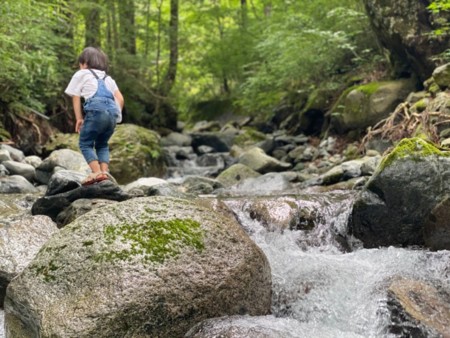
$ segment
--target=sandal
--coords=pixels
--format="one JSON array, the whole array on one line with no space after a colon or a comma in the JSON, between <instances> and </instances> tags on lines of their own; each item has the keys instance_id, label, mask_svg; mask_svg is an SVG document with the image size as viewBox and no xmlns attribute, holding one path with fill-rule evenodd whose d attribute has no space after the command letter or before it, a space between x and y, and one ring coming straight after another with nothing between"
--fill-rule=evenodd
<instances>
[{"instance_id":1,"label":"sandal","mask_svg":"<svg viewBox=\"0 0 450 338\"><path fill-rule=\"evenodd\" d=\"M106 176L106 179L108 179L112 181L113 183L117 184L117 182L113 176L108 172L106 171L102 171L104 172L100 173Z\"/></svg>"},{"instance_id":2,"label":"sandal","mask_svg":"<svg viewBox=\"0 0 450 338\"><path fill-rule=\"evenodd\" d=\"M90 174L81 182L82 186L87 186L103 181L108 179L108 177L105 173L101 172L97 172L99 173L92 173Z\"/></svg>"}]
</instances>

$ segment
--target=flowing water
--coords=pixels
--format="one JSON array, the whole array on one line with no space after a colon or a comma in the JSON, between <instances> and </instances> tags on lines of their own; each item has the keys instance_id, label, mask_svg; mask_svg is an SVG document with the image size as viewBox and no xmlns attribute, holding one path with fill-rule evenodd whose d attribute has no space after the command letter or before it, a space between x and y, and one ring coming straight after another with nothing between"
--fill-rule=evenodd
<instances>
[{"instance_id":1,"label":"flowing water","mask_svg":"<svg viewBox=\"0 0 450 338\"><path fill-rule=\"evenodd\" d=\"M270 328L270 332L279 332L279 337L306 337L310 338L339 337L397 337L388 331L390 319L387 307L387 288L391 280L399 276L425 281L443 286L450 290L450 251L431 252L423 250L388 247L376 249L363 249L356 240L352 243L353 251L345 252L331 240L331 236L317 236L333 229L346 230L347 219L351 209L351 199L344 199L334 204L329 204L322 211L322 221L314 230L316 236L322 242L307 246L311 233L299 230L267 231L271 227L263 226L248 215L245 209L232 203L228 203L243 226L257 245L264 251L271 265L273 284L272 316L239 318L238 326L249 327Z\"/></svg>"},{"instance_id":2,"label":"flowing water","mask_svg":"<svg viewBox=\"0 0 450 338\"><path fill-rule=\"evenodd\" d=\"M388 332L390 321L387 305L387 288L392 279L399 276L426 281L433 285L440 285L450 291L450 251L429 252L425 250L396 248L363 249L355 239L351 244L353 251L347 252L335 240L333 235L346 233L347 222L353 199L344 195L319 194L300 207L309 208L320 208L319 224L312 230L276 230L251 218L247 209L243 208L241 203L225 202L236 215L243 227L258 246L264 251L271 265L273 285L272 315L257 317L238 317L234 324L261 332L268 331L269 335L254 335L259 337L282 338L314 338L397 337ZM4 312L0 311L0 328L3 328ZM6 335L0 329L0 338Z\"/></svg>"}]
</instances>

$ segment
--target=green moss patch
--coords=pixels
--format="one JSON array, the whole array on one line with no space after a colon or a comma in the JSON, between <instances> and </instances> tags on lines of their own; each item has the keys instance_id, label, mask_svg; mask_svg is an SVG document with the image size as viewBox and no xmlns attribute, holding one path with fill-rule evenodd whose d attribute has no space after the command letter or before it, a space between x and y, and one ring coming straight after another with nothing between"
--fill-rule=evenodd
<instances>
[{"instance_id":1,"label":"green moss patch","mask_svg":"<svg viewBox=\"0 0 450 338\"><path fill-rule=\"evenodd\" d=\"M450 156L450 153L439 150L434 144L428 141L418 137L413 138L402 139L392 152L387 155L382 161L380 165L380 170L382 170L393 163L396 160L403 158L410 157L414 160L419 160L425 157L433 155L448 157Z\"/></svg>"},{"instance_id":2,"label":"green moss patch","mask_svg":"<svg viewBox=\"0 0 450 338\"><path fill-rule=\"evenodd\" d=\"M141 256L145 262L152 262L163 263L167 258L179 255L184 247L190 247L200 252L204 249L203 234L199 223L191 219L172 219L170 220L148 220L139 224L124 224L113 226L106 226L104 229L104 234L107 244L112 244L117 241L121 242L127 248L117 251L110 251L101 253L97 258L100 260L115 261L124 261L129 260L135 256Z\"/></svg>"}]
</instances>

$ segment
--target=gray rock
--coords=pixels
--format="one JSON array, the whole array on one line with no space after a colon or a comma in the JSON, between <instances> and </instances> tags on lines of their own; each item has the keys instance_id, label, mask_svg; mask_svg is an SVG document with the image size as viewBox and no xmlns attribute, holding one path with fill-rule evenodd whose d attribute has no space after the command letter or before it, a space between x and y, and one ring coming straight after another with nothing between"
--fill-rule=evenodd
<instances>
[{"instance_id":1,"label":"gray rock","mask_svg":"<svg viewBox=\"0 0 450 338\"><path fill-rule=\"evenodd\" d=\"M10 155L9 151L8 151L5 149L0 148L0 163L4 162L5 161L11 161L12 159Z\"/></svg>"},{"instance_id":2,"label":"gray rock","mask_svg":"<svg viewBox=\"0 0 450 338\"><path fill-rule=\"evenodd\" d=\"M13 175L11 176L0 177L0 193L37 193L38 189L25 178L19 175Z\"/></svg>"},{"instance_id":3,"label":"gray rock","mask_svg":"<svg viewBox=\"0 0 450 338\"><path fill-rule=\"evenodd\" d=\"M241 338L257 337L260 338L297 338L301 336L293 332L295 327L300 333L302 329L301 324L296 324L296 319L268 317L231 316L225 317L208 319L196 325L186 333L185 338L205 338L218 337Z\"/></svg>"},{"instance_id":4,"label":"gray rock","mask_svg":"<svg viewBox=\"0 0 450 338\"><path fill-rule=\"evenodd\" d=\"M445 196L442 201L441 201L434 207L425 223L424 228L424 239L426 246L434 250L450 250L450 196Z\"/></svg>"},{"instance_id":5,"label":"gray rock","mask_svg":"<svg viewBox=\"0 0 450 338\"><path fill-rule=\"evenodd\" d=\"M184 134L176 132L171 132L166 136L161 139L161 145L165 147L166 146L174 146L174 145L182 147L186 146L190 146L192 141L192 137L186 134Z\"/></svg>"},{"instance_id":6,"label":"gray rock","mask_svg":"<svg viewBox=\"0 0 450 338\"><path fill-rule=\"evenodd\" d=\"M262 174L273 172L278 172L287 170L292 167L290 163L282 162L272 157L267 155L263 150L257 147L254 147L243 153L239 158L238 162L249 167L254 170Z\"/></svg>"},{"instance_id":7,"label":"gray rock","mask_svg":"<svg viewBox=\"0 0 450 338\"><path fill-rule=\"evenodd\" d=\"M245 165L238 163L226 169L219 174L216 179L226 188L230 187L249 178L257 177L262 175L261 174L252 169Z\"/></svg>"},{"instance_id":8,"label":"gray rock","mask_svg":"<svg viewBox=\"0 0 450 338\"><path fill-rule=\"evenodd\" d=\"M184 189L184 192L194 194L211 194L214 190L219 189L223 187L222 185L218 180L204 177L191 175L184 178L181 184Z\"/></svg>"},{"instance_id":9,"label":"gray rock","mask_svg":"<svg viewBox=\"0 0 450 338\"><path fill-rule=\"evenodd\" d=\"M75 171L86 174L87 175L90 171L89 167L81 153L68 149L60 149L52 152L36 169L36 178L40 183L47 184L50 178L57 170L57 168Z\"/></svg>"},{"instance_id":10,"label":"gray rock","mask_svg":"<svg viewBox=\"0 0 450 338\"><path fill-rule=\"evenodd\" d=\"M75 200L75 201L71 203L69 207L66 208L57 215L56 219L56 223L59 229L63 227L77 219L79 217L92 210L104 207L111 204L118 203L117 201L108 200L102 199L82 199Z\"/></svg>"},{"instance_id":11,"label":"gray rock","mask_svg":"<svg viewBox=\"0 0 450 338\"><path fill-rule=\"evenodd\" d=\"M54 195L72 190L81 186L81 181L86 178L85 174L76 171L63 169L58 171L52 175L49 181L47 186L46 195L49 196Z\"/></svg>"},{"instance_id":12,"label":"gray rock","mask_svg":"<svg viewBox=\"0 0 450 338\"><path fill-rule=\"evenodd\" d=\"M9 172L4 165L0 164L0 177L8 176L10 174Z\"/></svg>"},{"instance_id":13,"label":"gray rock","mask_svg":"<svg viewBox=\"0 0 450 338\"><path fill-rule=\"evenodd\" d=\"M449 296L440 292L434 287L422 281L418 281L398 278L390 284L388 291L388 299L387 303L391 316L390 331L398 336L405 337L450 337L450 308L449 304L450 300Z\"/></svg>"},{"instance_id":14,"label":"gray rock","mask_svg":"<svg viewBox=\"0 0 450 338\"><path fill-rule=\"evenodd\" d=\"M450 63L446 64L438 67L433 71L432 76L434 80L439 87L444 90L450 86Z\"/></svg>"},{"instance_id":15,"label":"gray rock","mask_svg":"<svg viewBox=\"0 0 450 338\"><path fill-rule=\"evenodd\" d=\"M355 202L350 219L350 223L353 234L363 242L365 247L374 247L394 245L402 246L415 245L424 245L424 225L432 210L450 191L450 162L450 158L431 144L419 138L403 139L392 152L385 156L375 172L366 185Z\"/></svg>"},{"instance_id":16,"label":"gray rock","mask_svg":"<svg viewBox=\"0 0 450 338\"><path fill-rule=\"evenodd\" d=\"M50 217L55 221L56 221L58 214L68 207L74 201L82 198L93 199L103 199L121 201L131 198L131 196L125 193L119 186L108 180L88 186L82 186L72 190L54 195L40 197L33 205L31 211L33 215L46 215Z\"/></svg>"},{"instance_id":17,"label":"gray rock","mask_svg":"<svg viewBox=\"0 0 450 338\"><path fill-rule=\"evenodd\" d=\"M13 161L5 161L1 163L5 166L5 167L10 173L12 175L19 175L25 177L28 181L32 182L35 181L36 176L35 173L35 168L31 165L30 164Z\"/></svg>"},{"instance_id":18,"label":"gray rock","mask_svg":"<svg viewBox=\"0 0 450 338\"><path fill-rule=\"evenodd\" d=\"M207 318L238 314L265 315L270 312L271 300L271 271L266 257L235 220L187 200L158 197L142 197L108 206L85 214L61 230L50 239L27 268L9 284L5 301L5 329L8 337L148 337L181 337L195 324Z\"/></svg>"},{"instance_id":19,"label":"gray rock","mask_svg":"<svg viewBox=\"0 0 450 338\"><path fill-rule=\"evenodd\" d=\"M141 190L145 195L148 195L148 190L152 187L156 185L170 184L167 181L159 178L152 177L148 177L146 178L141 178L124 186L123 189L125 192L129 193L137 189Z\"/></svg>"},{"instance_id":20,"label":"gray rock","mask_svg":"<svg viewBox=\"0 0 450 338\"><path fill-rule=\"evenodd\" d=\"M413 73L417 75L421 81L428 79L441 60L435 56L441 54L448 48L450 41L450 36L445 34L434 35L430 33L437 28L443 28L448 21L448 17L446 11L441 11L440 18L427 8L429 2L406 0L401 0L393 2L373 0L363 0L368 16L377 39L385 49L389 51L389 58L396 74L402 74Z\"/></svg>"},{"instance_id":21,"label":"gray rock","mask_svg":"<svg viewBox=\"0 0 450 338\"><path fill-rule=\"evenodd\" d=\"M233 145L233 141L236 136L234 132L206 132L202 133L196 133L192 134L192 145L195 151L202 145L206 145L213 148L217 152L229 152L232 145Z\"/></svg>"},{"instance_id":22,"label":"gray rock","mask_svg":"<svg viewBox=\"0 0 450 338\"><path fill-rule=\"evenodd\" d=\"M6 144L1 144L0 147L0 149L7 150L10 155L11 159L18 162L22 162L25 158L25 156L23 152L19 149L13 147Z\"/></svg>"},{"instance_id":23,"label":"gray rock","mask_svg":"<svg viewBox=\"0 0 450 338\"><path fill-rule=\"evenodd\" d=\"M40 249L58 229L53 221L46 216L27 216L16 219L7 219L3 213L0 222L0 304L3 304L6 291L6 287L12 279L16 276L29 264Z\"/></svg>"},{"instance_id":24,"label":"gray rock","mask_svg":"<svg viewBox=\"0 0 450 338\"><path fill-rule=\"evenodd\" d=\"M35 168L36 168L42 163L42 159L38 156L34 155L29 156L25 157L24 162L25 163L26 163L33 166Z\"/></svg>"}]
</instances>

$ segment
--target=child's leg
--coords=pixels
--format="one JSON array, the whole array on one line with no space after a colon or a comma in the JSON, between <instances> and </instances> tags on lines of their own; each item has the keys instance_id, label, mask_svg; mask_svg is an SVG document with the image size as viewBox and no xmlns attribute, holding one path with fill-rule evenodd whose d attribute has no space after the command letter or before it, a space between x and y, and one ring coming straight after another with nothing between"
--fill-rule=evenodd
<instances>
[{"instance_id":1,"label":"child's leg","mask_svg":"<svg viewBox=\"0 0 450 338\"><path fill-rule=\"evenodd\" d=\"M98 173L102 171L101 166L99 163L100 162L96 160L89 162L89 167L90 167L92 172L94 173Z\"/></svg>"},{"instance_id":2,"label":"child's leg","mask_svg":"<svg viewBox=\"0 0 450 338\"><path fill-rule=\"evenodd\" d=\"M108 172L109 170L109 164L107 163L101 162L100 165L100 170L103 172Z\"/></svg>"},{"instance_id":3,"label":"child's leg","mask_svg":"<svg viewBox=\"0 0 450 338\"><path fill-rule=\"evenodd\" d=\"M79 144L80 149L86 161L90 167L93 172L99 172L100 169L97 156L94 151L94 143L98 135L93 118L91 114L87 114L82 127L80 131Z\"/></svg>"}]
</instances>

